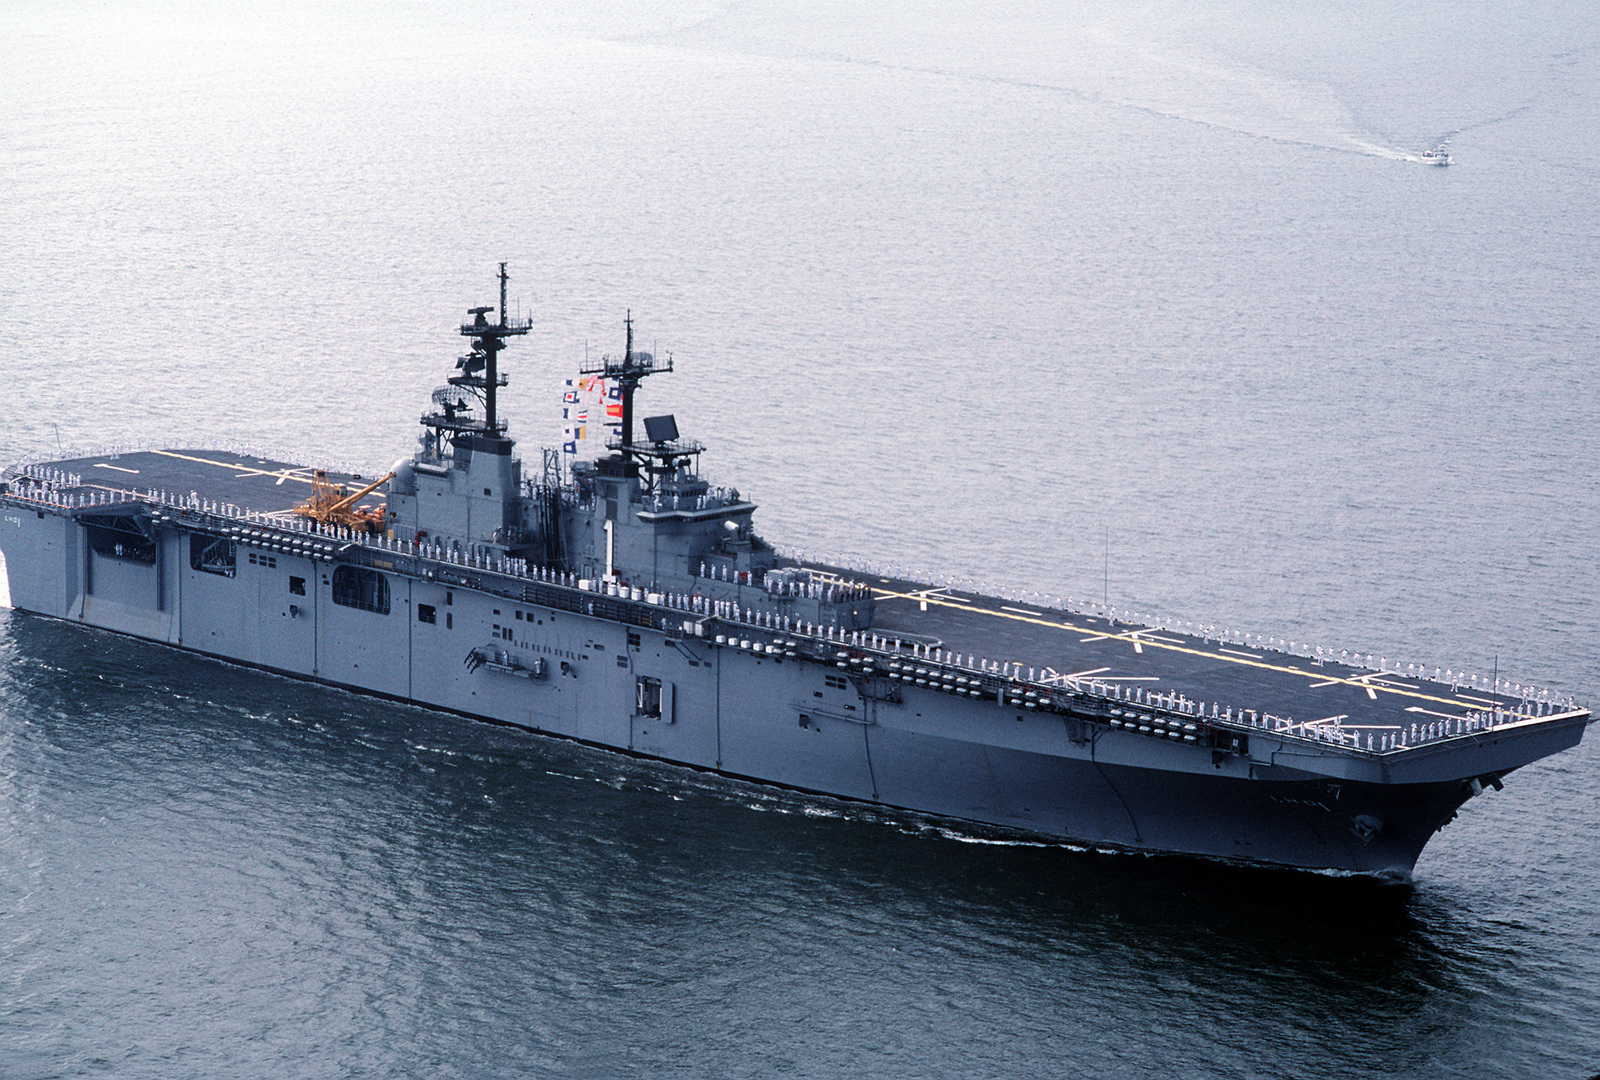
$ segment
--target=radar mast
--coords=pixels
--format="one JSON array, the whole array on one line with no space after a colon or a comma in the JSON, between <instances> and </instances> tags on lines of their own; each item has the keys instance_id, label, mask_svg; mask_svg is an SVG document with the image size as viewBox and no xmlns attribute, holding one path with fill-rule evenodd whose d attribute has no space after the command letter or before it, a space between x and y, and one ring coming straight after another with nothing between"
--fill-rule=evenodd
<instances>
[{"instance_id":1,"label":"radar mast","mask_svg":"<svg viewBox=\"0 0 1600 1080\"><path fill-rule=\"evenodd\" d=\"M467 310L473 321L461 324L460 333L472 341L470 352L456 361L458 373L447 380L449 386L434 391L433 402L438 410L422 416L422 423L432 430L435 453L441 450L448 431L453 442L476 435L497 440L505 437L506 423L497 416L497 390L508 383L508 377L498 371L498 356L510 337L525 335L531 330L531 319L513 320L507 316L507 264L499 263L500 302L497 323L487 317L496 310L491 306L480 306ZM482 417L472 417L468 393L482 404Z\"/></svg>"},{"instance_id":2,"label":"radar mast","mask_svg":"<svg viewBox=\"0 0 1600 1080\"><path fill-rule=\"evenodd\" d=\"M602 358L597 366L587 366L580 369L581 374L600 376L619 387L622 401L622 417L620 441L616 446L623 458L630 474L637 474L635 460L637 449L634 443L634 394L643 378L653 374L673 371L671 358L660 364L650 352L635 352L633 344L633 326L630 309L625 317L626 337L625 350L620 360L607 355Z\"/></svg>"}]
</instances>

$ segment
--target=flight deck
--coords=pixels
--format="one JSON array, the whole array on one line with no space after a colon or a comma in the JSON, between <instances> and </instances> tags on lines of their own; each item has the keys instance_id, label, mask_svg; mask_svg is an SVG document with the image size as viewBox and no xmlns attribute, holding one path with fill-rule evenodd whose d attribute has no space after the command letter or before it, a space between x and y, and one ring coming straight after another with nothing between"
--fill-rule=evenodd
<instances>
[{"instance_id":1,"label":"flight deck","mask_svg":"<svg viewBox=\"0 0 1600 1080\"><path fill-rule=\"evenodd\" d=\"M127 494L166 493L163 501L178 503L193 500L238 507L240 511L270 516L290 514L311 496L317 469L257 455L210 449L159 449L75 457L32 466L24 477L52 484L57 492L66 496L85 496L98 499L117 498ZM335 484L359 487L374 480L357 473L326 470L326 478ZM382 493L373 493L368 499L381 504Z\"/></svg>"},{"instance_id":2,"label":"flight deck","mask_svg":"<svg viewBox=\"0 0 1600 1080\"><path fill-rule=\"evenodd\" d=\"M531 326L506 317L507 274L501 265L499 306L473 306L458 331L472 343L430 395L413 455L372 476L231 448L173 448L69 455L11 466L0 478L0 544L14 608L287 674L727 776L1094 845L1317 869L1408 874L1427 841L1467 802L1524 765L1577 744L1591 716L1569 699L1506 680L1148 618L1096 604L1018 602L781 553L755 527L753 501L707 481L698 464L706 445L680 435L674 416L636 416L635 396L645 378L673 371L673 359L635 350L630 317L623 349L586 362L562 400L575 425L590 416L607 424L603 456L579 457L574 433L526 473L498 410L499 352Z\"/></svg>"},{"instance_id":3,"label":"flight deck","mask_svg":"<svg viewBox=\"0 0 1600 1080\"><path fill-rule=\"evenodd\" d=\"M957 590L827 567L813 567L825 575L873 589L875 633L943 650L959 665L1000 670L1029 683L1075 689L1084 686L1131 702L1182 703L1196 717L1263 723L1285 733L1375 747L1417 742L1453 732L1487 714L1499 724L1558 714L1574 706L1547 693L1502 681L1497 694L1474 676L1381 661L1373 668L1297 642L1276 650L1208 631L1196 633L1132 624L1109 615L1018 603ZM168 449L75 457L30 467L31 478L50 484L56 497L113 505L131 495L269 521L290 519L310 495L318 469L268 457L210 449ZM356 489L374 479L355 472L326 472L328 482ZM381 491L368 497L381 504Z\"/></svg>"},{"instance_id":4,"label":"flight deck","mask_svg":"<svg viewBox=\"0 0 1600 1080\"><path fill-rule=\"evenodd\" d=\"M1271 715L1286 730L1344 732L1364 743L1441 722L1455 724L1497 709L1503 714L1548 715L1567 706L1537 692L1502 686L1499 694L1470 685L1468 679L1442 670L1374 670L1341 661L1310 646L1279 651L1219 638L1135 625L1109 617L1069 612L873 576L877 604L874 624L879 633L937 640L941 646L962 656L973 653L1020 668L1036 682L1122 687L1139 699L1179 698L1198 703L1202 716Z\"/></svg>"}]
</instances>

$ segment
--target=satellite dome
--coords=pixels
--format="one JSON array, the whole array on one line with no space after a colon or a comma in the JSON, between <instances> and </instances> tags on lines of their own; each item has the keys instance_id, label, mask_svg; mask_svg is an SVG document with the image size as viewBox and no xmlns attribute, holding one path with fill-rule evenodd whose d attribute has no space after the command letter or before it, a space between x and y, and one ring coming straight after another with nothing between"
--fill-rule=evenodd
<instances>
[{"instance_id":1,"label":"satellite dome","mask_svg":"<svg viewBox=\"0 0 1600 1080\"><path fill-rule=\"evenodd\" d=\"M406 495L414 495L416 490L415 477L411 459L407 458L400 458L390 469L395 474L389 485L389 494Z\"/></svg>"}]
</instances>

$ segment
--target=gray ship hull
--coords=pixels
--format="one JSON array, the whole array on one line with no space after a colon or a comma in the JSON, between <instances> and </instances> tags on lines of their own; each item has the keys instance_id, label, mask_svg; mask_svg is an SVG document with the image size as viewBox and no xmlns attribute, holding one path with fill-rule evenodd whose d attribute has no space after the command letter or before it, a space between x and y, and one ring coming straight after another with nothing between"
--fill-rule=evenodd
<instances>
[{"instance_id":1,"label":"gray ship hull","mask_svg":"<svg viewBox=\"0 0 1600 1080\"><path fill-rule=\"evenodd\" d=\"M490 569L375 547L301 552L292 533L268 530L238 544L231 575L199 568L193 554L220 518L201 513L151 520L149 545L120 549L95 536L108 511L37 504L8 496L0 529L14 608L305 678L729 776L1097 846L1366 873L1408 873L1428 840L1474 792L1473 777L1490 779L1579 741L1587 713L1506 725L1460 745L1411 748L1406 755L1358 755L1257 733L1247 752L1223 752L1211 743L1157 740L1078 711L1024 709L1001 695L978 698L881 678L846 678L828 639L783 650L717 631L745 625L683 612L670 596L626 602L510 568ZM382 602L354 603L336 590L337 569L354 561L382 578Z\"/></svg>"},{"instance_id":2,"label":"gray ship hull","mask_svg":"<svg viewBox=\"0 0 1600 1080\"><path fill-rule=\"evenodd\" d=\"M498 409L499 353L532 325L506 315L508 275L500 265L500 305L472 307L458 330L472 345L431 398L416 452L374 481L226 451L164 450L13 466L0 481L0 538L15 608L263 668L733 777L1103 847L1366 873L1409 873L1424 845L1464 802L1523 765L1578 743L1589 711L1530 687L1313 650L1293 642L1249 641L1201 627L1131 625L1115 611L1012 604L916 583L783 559L754 529L755 504L701 476L702 444L680 436L674 416L635 417L635 393L646 378L673 371L673 360L634 350L631 317L623 351L586 365L564 396L573 442L545 453L541 477L526 477ZM617 419L599 459L576 459L577 425Z\"/></svg>"}]
</instances>

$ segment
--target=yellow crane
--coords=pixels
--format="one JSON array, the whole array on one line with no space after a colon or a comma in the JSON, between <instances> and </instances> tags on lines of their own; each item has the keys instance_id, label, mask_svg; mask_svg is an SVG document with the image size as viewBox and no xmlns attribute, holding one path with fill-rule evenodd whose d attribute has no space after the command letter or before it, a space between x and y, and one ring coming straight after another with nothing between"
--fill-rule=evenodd
<instances>
[{"instance_id":1,"label":"yellow crane","mask_svg":"<svg viewBox=\"0 0 1600 1080\"><path fill-rule=\"evenodd\" d=\"M380 506L375 509L366 506L354 507L358 501L395 476L392 471L358 491L347 494L344 487L331 482L324 470L316 470L312 482L312 495L306 502L295 508L294 513L326 525L339 526L375 534L382 532L387 516L387 506Z\"/></svg>"}]
</instances>

